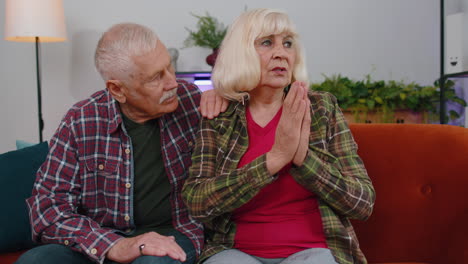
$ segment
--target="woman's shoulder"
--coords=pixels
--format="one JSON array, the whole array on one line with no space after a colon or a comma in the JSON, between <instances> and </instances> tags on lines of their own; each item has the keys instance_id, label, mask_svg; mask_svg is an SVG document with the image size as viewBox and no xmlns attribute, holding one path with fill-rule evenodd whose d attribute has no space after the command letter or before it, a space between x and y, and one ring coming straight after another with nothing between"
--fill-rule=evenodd
<instances>
[{"instance_id":1,"label":"woman's shoulder","mask_svg":"<svg viewBox=\"0 0 468 264\"><path fill-rule=\"evenodd\" d=\"M318 102L321 101L335 104L337 101L336 97L332 94L328 92L324 91L321 91L309 90L308 94L309 98L310 99Z\"/></svg>"},{"instance_id":2,"label":"woman's shoulder","mask_svg":"<svg viewBox=\"0 0 468 264\"><path fill-rule=\"evenodd\" d=\"M212 119L214 120L223 119L228 118L228 119L233 117L233 116L245 113L245 105L241 103L243 102L233 101L229 101L228 104L226 111L220 113L217 118Z\"/></svg>"},{"instance_id":3,"label":"woman's shoulder","mask_svg":"<svg viewBox=\"0 0 468 264\"><path fill-rule=\"evenodd\" d=\"M239 118L238 117L245 113L245 107L241 102L233 101L229 101L229 104L226 110L227 111L222 112L216 117L212 119L210 119L204 118L205 121L210 123L213 128L218 129L216 128L228 127L239 120Z\"/></svg>"},{"instance_id":4,"label":"woman's shoulder","mask_svg":"<svg viewBox=\"0 0 468 264\"><path fill-rule=\"evenodd\" d=\"M319 91L309 90L309 91L308 95L311 102L311 107L314 108L324 108L329 111L334 111L338 104L337 101L336 97L332 94L328 92L323 91Z\"/></svg>"}]
</instances>

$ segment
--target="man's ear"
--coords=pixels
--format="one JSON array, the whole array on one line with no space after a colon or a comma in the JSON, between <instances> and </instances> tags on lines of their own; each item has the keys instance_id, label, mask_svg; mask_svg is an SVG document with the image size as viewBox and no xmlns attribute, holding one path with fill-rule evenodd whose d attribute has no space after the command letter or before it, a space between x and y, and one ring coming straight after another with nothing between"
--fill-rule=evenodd
<instances>
[{"instance_id":1,"label":"man's ear","mask_svg":"<svg viewBox=\"0 0 468 264\"><path fill-rule=\"evenodd\" d=\"M106 82L106 86L109 92L115 100L116 100L120 103L125 103L126 101L125 90L126 88L121 81L117 80L107 80Z\"/></svg>"}]
</instances>

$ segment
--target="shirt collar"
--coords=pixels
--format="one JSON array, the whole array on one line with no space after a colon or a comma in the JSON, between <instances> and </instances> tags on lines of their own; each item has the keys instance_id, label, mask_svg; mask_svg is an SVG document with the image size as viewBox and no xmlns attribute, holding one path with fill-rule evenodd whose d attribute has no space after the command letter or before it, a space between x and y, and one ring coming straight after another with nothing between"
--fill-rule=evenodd
<instances>
[{"instance_id":1,"label":"shirt collar","mask_svg":"<svg viewBox=\"0 0 468 264\"><path fill-rule=\"evenodd\" d=\"M250 99L246 96L243 101L231 101L228 107L224 113L222 114L225 116L231 116L234 114L241 116L245 115L246 107L247 104L249 100Z\"/></svg>"},{"instance_id":2,"label":"shirt collar","mask_svg":"<svg viewBox=\"0 0 468 264\"><path fill-rule=\"evenodd\" d=\"M108 133L111 134L117 131L117 130L120 124L121 126L122 121L122 117L119 104L118 103L106 89L107 98L108 104L108 114L110 122L108 129Z\"/></svg>"}]
</instances>

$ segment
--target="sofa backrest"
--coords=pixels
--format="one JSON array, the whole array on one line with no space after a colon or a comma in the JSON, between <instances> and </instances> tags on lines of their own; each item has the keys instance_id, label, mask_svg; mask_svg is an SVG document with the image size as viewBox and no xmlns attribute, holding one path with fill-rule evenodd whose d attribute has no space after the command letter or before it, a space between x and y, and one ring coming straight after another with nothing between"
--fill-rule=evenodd
<instances>
[{"instance_id":1,"label":"sofa backrest","mask_svg":"<svg viewBox=\"0 0 468 264\"><path fill-rule=\"evenodd\" d=\"M467 197L468 193L468 129L449 125L371 124L351 124L350 128L359 147L358 152L364 162L376 190L376 202L372 216L366 222L352 221L362 249L370 263L395 262L460 263L468 263L468 201Z\"/></svg>"}]
</instances>

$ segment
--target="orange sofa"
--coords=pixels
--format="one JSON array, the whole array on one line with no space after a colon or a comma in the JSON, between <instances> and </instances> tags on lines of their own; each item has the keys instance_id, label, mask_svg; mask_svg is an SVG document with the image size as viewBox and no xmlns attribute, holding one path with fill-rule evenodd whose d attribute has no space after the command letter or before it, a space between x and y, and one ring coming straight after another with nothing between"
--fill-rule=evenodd
<instances>
[{"instance_id":1,"label":"orange sofa","mask_svg":"<svg viewBox=\"0 0 468 264\"><path fill-rule=\"evenodd\" d=\"M397 263L468 264L468 199L463 195L468 194L468 129L445 125L376 124L351 124L350 127L359 146L359 153L363 160L375 187L377 196L373 215L365 222L353 221L362 248L370 263ZM21 252L0 255L0 263L9 264L14 262Z\"/></svg>"},{"instance_id":2,"label":"orange sofa","mask_svg":"<svg viewBox=\"0 0 468 264\"><path fill-rule=\"evenodd\" d=\"M454 126L442 125L376 124L351 124L351 129L359 147L358 151L364 162L376 190L376 202L372 216L365 222L353 222L361 246L370 263L420 263L443 264L468 264L468 200L465 195L468 194L468 129Z\"/></svg>"}]
</instances>

